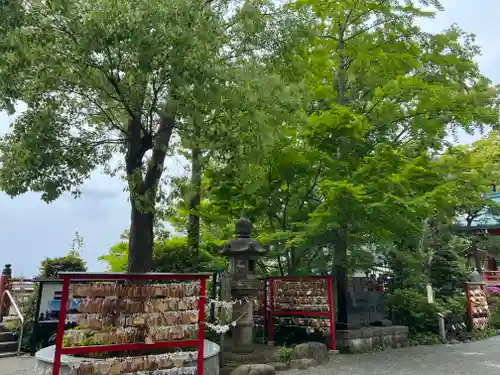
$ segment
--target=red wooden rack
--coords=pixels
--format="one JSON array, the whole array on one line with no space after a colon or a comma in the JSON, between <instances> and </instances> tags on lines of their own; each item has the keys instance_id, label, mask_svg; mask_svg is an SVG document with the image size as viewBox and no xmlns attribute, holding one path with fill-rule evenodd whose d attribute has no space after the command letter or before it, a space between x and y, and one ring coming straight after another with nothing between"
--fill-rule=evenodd
<instances>
[{"instance_id":1,"label":"red wooden rack","mask_svg":"<svg viewBox=\"0 0 500 375\"><path fill-rule=\"evenodd\" d=\"M333 305L333 276L302 276L298 277L292 276L278 276L274 277L267 277L263 279L264 283L264 307L263 318L264 332L268 332L268 342L274 342L274 316L290 316L325 317L329 319L330 325L330 330L329 334L330 342L330 350L335 350L335 323ZM276 311L274 308L274 298L275 282L279 280L296 282L298 283L317 280L325 280L327 287L327 294L329 309L327 312L310 311Z\"/></svg>"},{"instance_id":2,"label":"red wooden rack","mask_svg":"<svg viewBox=\"0 0 500 375\"><path fill-rule=\"evenodd\" d=\"M474 324L474 317L472 304L471 297L471 291L474 289L481 289L486 292L486 286L487 284L483 282L468 282L467 281L465 290L466 292L466 296L467 312L469 320L469 328L473 330Z\"/></svg>"},{"instance_id":3,"label":"red wooden rack","mask_svg":"<svg viewBox=\"0 0 500 375\"><path fill-rule=\"evenodd\" d=\"M58 275L63 282L56 338L54 362L52 375L59 375L61 363L61 355L88 354L88 353L144 350L148 350L157 348L188 347L197 348L197 375L203 375L204 351L204 317L206 294L206 279L212 275L207 273L185 274L159 273L93 273L63 272ZM199 280L200 284L200 290L198 304L198 321L199 327L197 339L157 342L150 344L142 343L99 345L72 347L62 347L65 327L66 313L64 306L67 306L68 302L70 283L76 281L82 282L111 281L122 281L124 280L173 280L194 281Z\"/></svg>"}]
</instances>

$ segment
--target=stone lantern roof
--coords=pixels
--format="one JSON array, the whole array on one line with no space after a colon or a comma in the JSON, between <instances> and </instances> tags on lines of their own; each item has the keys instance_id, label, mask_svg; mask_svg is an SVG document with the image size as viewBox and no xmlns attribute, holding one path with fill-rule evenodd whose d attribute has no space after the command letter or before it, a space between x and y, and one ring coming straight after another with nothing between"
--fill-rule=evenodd
<instances>
[{"instance_id":1,"label":"stone lantern roof","mask_svg":"<svg viewBox=\"0 0 500 375\"><path fill-rule=\"evenodd\" d=\"M237 255L252 255L261 256L267 254L268 250L261 246L258 241L251 239L251 235L253 227L251 221L245 218L239 218L235 224L235 232L236 237L228 241L224 246L221 253L226 256Z\"/></svg>"}]
</instances>

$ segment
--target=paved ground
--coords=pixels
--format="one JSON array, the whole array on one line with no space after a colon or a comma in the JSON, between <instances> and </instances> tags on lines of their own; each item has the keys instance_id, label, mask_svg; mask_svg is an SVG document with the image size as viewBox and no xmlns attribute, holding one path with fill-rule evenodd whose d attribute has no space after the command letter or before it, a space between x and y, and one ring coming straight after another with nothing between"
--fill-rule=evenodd
<instances>
[{"instance_id":1,"label":"paved ground","mask_svg":"<svg viewBox=\"0 0 500 375\"><path fill-rule=\"evenodd\" d=\"M278 373L284 375L294 375L300 373L310 375L439 375L498 375L500 371L500 336L483 341L465 344L416 347L359 355L343 355L333 356L329 364L325 366L308 369L307 372L294 370ZM8 358L0 359L0 375L33 375L34 359L30 357L21 357L19 358Z\"/></svg>"},{"instance_id":2,"label":"paved ground","mask_svg":"<svg viewBox=\"0 0 500 375\"><path fill-rule=\"evenodd\" d=\"M19 357L0 358L0 375L33 375L34 373L35 361L33 357L27 356L23 356Z\"/></svg>"},{"instance_id":3,"label":"paved ground","mask_svg":"<svg viewBox=\"0 0 500 375\"><path fill-rule=\"evenodd\" d=\"M359 355L343 355L333 356L328 365L307 370L307 375L500 375L500 336L483 341L465 344L416 347ZM280 374L287 375L294 375L300 373L294 369Z\"/></svg>"}]
</instances>

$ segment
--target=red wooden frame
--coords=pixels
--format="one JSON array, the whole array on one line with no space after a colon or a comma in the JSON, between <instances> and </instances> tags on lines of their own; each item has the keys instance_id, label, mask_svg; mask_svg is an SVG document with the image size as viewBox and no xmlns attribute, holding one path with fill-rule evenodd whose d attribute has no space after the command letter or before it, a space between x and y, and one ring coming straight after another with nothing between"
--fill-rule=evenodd
<instances>
[{"instance_id":1,"label":"red wooden frame","mask_svg":"<svg viewBox=\"0 0 500 375\"><path fill-rule=\"evenodd\" d=\"M333 304L333 276L278 276L274 277L267 277L263 279L264 283L264 323L264 332L268 331L268 338L269 342L274 342L274 316L298 316L321 317L328 317L330 322L330 350L336 350L335 337L335 322ZM327 294L329 308L329 312L305 311L274 311L274 287L275 281L281 280L288 281L303 281L305 282L318 279L325 280L327 285ZM268 302L268 292L269 294L269 305Z\"/></svg>"},{"instance_id":2,"label":"red wooden frame","mask_svg":"<svg viewBox=\"0 0 500 375\"><path fill-rule=\"evenodd\" d=\"M211 275L207 273L180 274L164 273L94 273L62 272L57 276L63 281L63 285L60 304L61 308L59 313L54 356L53 375L59 375L61 360L61 355L82 354L97 352L111 352L127 350L143 350L155 348L188 347L196 347L198 352L197 361L197 375L203 375L204 351L204 318L206 294L206 281ZM199 313L198 318L199 329L197 338L189 340L179 340L163 342L159 342L152 344L141 343L123 344L99 345L85 346L66 348L62 347L65 327L66 313L66 309L62 306L67 306L69 293L69 286L72 281L118 281L121 280L185 280L200 281L200 288L198 304Z\"/></svg>"},{"instance_id":3,"label":"red wooden frame","mask_svg":"<svg viewBox=\"0 0 500 375\"><path fill-rule=\"evenodd\" d=\"M485 283L479 282L467 282L466 285L466 296L467 312L469 320L469 326L471 330L472 330L474 326L473 317L473 311L471 301L471 297L470 290L471 292L471 287L478 287L482 289L483 290L485 290Z\"/></svg>"}]
</instances>

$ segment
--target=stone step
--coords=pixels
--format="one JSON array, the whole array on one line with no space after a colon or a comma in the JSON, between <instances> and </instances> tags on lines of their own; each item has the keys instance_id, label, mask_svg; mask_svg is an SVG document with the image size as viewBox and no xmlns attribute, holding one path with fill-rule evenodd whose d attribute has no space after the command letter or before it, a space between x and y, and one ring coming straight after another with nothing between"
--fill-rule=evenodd
<instances>
[{"instance_id":1,"label":"stone step","mask_svg":"<svg viewBox=\"0 0 500 375\"><path fill-rule=\"evenodd\" d=\"M0 332L0 343L3 342L9 342L16 341L18 340L18 336L16 333L10 332L6 331L8 332Z\"/></svg>"},{"instance_id":2,"label":"stone step","mask_svg":"<svg viewBox=\"0 0 500 375\"><path fill-rule=\"evenodd\" d=\"M16 315L8 315L3 317L3 323L14 322L19 321L19 317Z\"/></svg>"},{"instance_id":3,"label":"stone step","mask_svg":"<svg viewBox=\"0 0 500 375\"><path fill-rule=\"evenodd\" d=\"M9 341L5 342L0 342L0 353L11 352L13 352L17 350L18 345L18 341Z\"/></svg>"}]
</instances>

